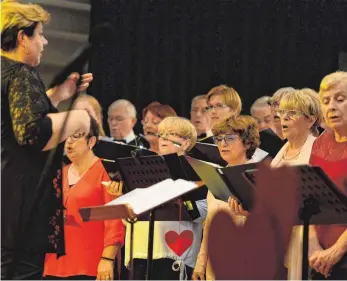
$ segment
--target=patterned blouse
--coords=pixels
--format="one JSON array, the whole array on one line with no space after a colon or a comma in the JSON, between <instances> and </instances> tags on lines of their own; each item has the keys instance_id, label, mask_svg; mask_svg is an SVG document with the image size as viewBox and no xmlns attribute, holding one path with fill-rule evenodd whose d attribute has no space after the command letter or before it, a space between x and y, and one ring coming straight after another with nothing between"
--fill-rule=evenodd
<instances>
[{"instance_id":1,"label":"patterned blouse","mask_svg":"<svg viewBox=\"0 0 347 281\"><path fill-rule=\"evenodd\" d=\"M10 250L17 249L38 252L56 252L64 255L64 242L62 230L63 219L61 183L61 165L63 146L59 145L51 165L46 170L45 177L43 173L50 151L42 151L52 134L52 127L51 120L46 114L57 112L46 95L45 87L36 70L25 64L1 57L1 154L2 192L1 200L2 222L2 248Z\"/></svg>"}]
</instances>

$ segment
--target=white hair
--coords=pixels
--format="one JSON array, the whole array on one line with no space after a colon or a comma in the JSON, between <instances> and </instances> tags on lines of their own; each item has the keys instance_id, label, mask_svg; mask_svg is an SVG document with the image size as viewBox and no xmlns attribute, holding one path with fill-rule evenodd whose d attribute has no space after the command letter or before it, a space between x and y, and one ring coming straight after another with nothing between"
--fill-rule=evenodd
<instances>
[{"instance_id":1,"label":"white hair","mask_svg":"<svg viewBox=\"0 0 347 281\"><path fill-rule=\"evenodd\" d=\"M108 114L114 110L118 108L125 108L129 116L133 118L136 118L137 114L135 106L129 101L124 99L120 99L115 101L109 106L108 110Z\"/></svg>"},{"instance_id":2,"label":"white hair","mask_svg":"<svg viewBox=\"0 0 347 281\"><path fill-rule=\"evenodd\" d=\"M263 97L258 98L252 105L250 109L250 110L251 116L255 110L260 108L269 107L271 104L271 97L267 96L263 96Z\"/></svg>"}]
</instances>

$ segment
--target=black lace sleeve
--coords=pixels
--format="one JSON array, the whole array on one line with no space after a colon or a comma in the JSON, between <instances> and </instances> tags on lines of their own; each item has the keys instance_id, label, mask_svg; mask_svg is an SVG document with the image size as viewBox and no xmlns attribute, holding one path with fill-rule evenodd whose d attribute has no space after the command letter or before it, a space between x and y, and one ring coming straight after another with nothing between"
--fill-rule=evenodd
<instances>
[{"instance_id":1,"label":"black lace sleeve","mask_svg":"<svg viewBox=\"0 0 347 281\"><path fill-rule=\"evenodd\" d=\"M12 126L15 137L19 145L32 145L37 146L41 149L46 145L52 134L52 128L51 119L45 116L50 112L51 105L45 92L45 88L37 72L33 69L23 65L11 80L9 87L9 104L10 114L12 121Z\"/></svg>"}]
</instances>

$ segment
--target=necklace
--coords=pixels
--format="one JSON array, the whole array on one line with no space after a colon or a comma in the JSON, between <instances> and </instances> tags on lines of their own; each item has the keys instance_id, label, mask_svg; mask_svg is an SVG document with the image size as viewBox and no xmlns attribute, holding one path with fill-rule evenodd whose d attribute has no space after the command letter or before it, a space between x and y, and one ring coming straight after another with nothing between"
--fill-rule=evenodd
<instances>
[{"instance_id":1,"label":"necklace","mask_svg":"<svg viewBox=\"0 0 347 281\"><path fill-rule=\"evenodd\" d=\"M303 147L298 151L298 153L291 157L286 157L286 155L289 149L289 145L282 157L284 160L291 160L297 157L301 152Z\"/></svg>"}]
</instances>

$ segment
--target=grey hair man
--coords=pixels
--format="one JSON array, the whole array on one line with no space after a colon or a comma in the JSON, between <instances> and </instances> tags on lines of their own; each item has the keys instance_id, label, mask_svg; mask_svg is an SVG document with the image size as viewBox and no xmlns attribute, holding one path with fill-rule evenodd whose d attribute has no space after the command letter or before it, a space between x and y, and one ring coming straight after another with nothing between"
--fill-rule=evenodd
<instances>
[{"instance_id":1,"label":"grey hair man","mask_svg":"<svg viewBox=\"0 0 347 281\"><path fill-rule=\"evenodd\" d=\"M124 99L120 99L115 101L109 106L108 111L108 123L110 131L110 134L113 139L117 141L121 141L128 144L131 144L135 142L136 136L133 129L137 121L136 115L137 115L136 109L134 105L129 101Z\"/></svg>"},{"instance_id":2,"label":"grey hair man","mask_svg":"<svg viewBox=\"0 0 347 281\"><path fill-rule=\"evenodd\" d=\"M256 119L258 123L259 131L262 131L266 129L271 129L275 131L274 127L274 123L273 121L274 117L272 113L271 102L271 97L267 96L263 96L263 97L258 98L253 104L250 109L251 116Z\"/></svg>"}]
</instances>

